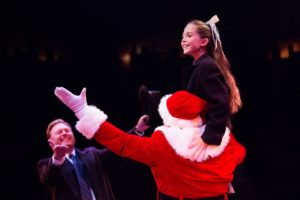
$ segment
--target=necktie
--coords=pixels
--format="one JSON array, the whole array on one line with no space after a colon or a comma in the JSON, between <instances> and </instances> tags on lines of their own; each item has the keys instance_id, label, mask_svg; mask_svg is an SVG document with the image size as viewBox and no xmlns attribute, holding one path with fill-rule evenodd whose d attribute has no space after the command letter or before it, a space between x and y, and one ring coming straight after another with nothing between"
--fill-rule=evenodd
<instances>
[{"instance_id":1,"label":"necktie","mask_svg":"<svg viewBox=\"0 0 300 200\"><path fill-rule=\"evenodd\" d=\"M91 192L89 187L82 174L82 169L80 167L80 162L76 156L71 154L70 157L70 158L73 162L73 164L74 168L78 183L80 187L81 196L83 200L93 200Z\"/></svg>"}]
</instances>

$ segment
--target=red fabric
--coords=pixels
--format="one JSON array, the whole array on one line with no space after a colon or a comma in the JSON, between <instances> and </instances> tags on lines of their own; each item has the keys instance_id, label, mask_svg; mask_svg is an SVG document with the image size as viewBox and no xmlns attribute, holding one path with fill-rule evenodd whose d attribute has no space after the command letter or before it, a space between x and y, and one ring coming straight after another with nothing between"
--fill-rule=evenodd
<instances>
[{"instance_id":1,"label":"red fabric","mask_svg":"<svg viewBox=\"0 0 300 200\"><path fill-rule=\"evenodd\" d=\"M192 162L177 155L170 145L169 145L164 136L161 132L157 131L152 134L151 138L132 135L128 134L114 126L108 122L104 122L100 127L98 131L95 135L95 139L117 154L123 156L127 157L150 166L153 175L155 179L159 191L167 195L175 197L198 198L217 196L226 193L228 188L228 183L232 181L235 167L244 159L246 151L244 147L236 141L232 134L229 143L222 154L216 158L210 159L202 163Z\"/></svg>"},{"instance_id":2,"label":"red fabric","mask_svg":"<svg viewBox=\"0 0 300 200\"><path fill-rule=\"evenodd\" d=\"M206 102L202 99L195 95L187 92L188 91L177 91L167 99L167 107L169 111L170 114L174 117L181 119L185 119L190 120L188 119L193 119L199 116L199 115L206 107Z\"/></svg>"}]
</instances>

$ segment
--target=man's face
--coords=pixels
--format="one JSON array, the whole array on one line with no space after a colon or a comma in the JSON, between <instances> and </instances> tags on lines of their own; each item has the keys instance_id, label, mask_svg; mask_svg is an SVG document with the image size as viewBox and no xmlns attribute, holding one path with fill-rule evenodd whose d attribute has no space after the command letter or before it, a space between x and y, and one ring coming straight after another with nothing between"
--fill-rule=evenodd
<instances>
[{"instance_id":1,"label":"man's face","mask_svg":"<svg viewBox=\"0 0 300 200\"><path fill-rule=\"evenodd\" d=\"M57 145L65 145L70 147L73 148L75 144L75 139L71 128L65 124L63 123L57 123L52 129L50 133L50 137L49 139L53 140L54 144Z\"/></svg>"}]
</instances>

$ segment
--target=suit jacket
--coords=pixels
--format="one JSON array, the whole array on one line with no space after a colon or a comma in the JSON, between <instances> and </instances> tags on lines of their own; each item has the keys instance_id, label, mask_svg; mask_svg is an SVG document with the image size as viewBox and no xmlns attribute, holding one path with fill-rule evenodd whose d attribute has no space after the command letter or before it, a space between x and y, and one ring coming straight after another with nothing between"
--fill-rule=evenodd
<instances>
[{"instance_id":1,"label":"suit jacket","mask_svg":"<svg viewBox=\"0 0 300 200\"><path fill-rule=\"evenodd\" d=\"M65 158L65 162L60 166L53 165L51 158L41 159L38 163L37 168L41 182L51 191L52 195L52 199L59 200L81 200L80 192L76 178L75 172L73 166L69 160ZM89 147L81 151L76 148L76 154L82 162L83 166L86 176L86 178L94 193L97 200L114 200L115 198L111 188L111 186L104 167L102 161L106 160L110 153L108 150L97 149L93 147Z\"/></svg>"}]
</instances>

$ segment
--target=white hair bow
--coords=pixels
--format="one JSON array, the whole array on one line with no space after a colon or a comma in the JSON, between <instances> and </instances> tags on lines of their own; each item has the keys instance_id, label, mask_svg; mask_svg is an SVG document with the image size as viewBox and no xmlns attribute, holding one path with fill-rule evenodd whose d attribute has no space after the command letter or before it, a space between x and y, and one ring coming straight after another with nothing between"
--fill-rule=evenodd
<instances>
[{"instance_id":1,"label":"white hair bow","mask_svg":"<svg viewBox=\"0 0 300 200\"><path fill-rule=\"evenodd\" d=\"M212 37L214 44L215 49L217 49L218 45L218 40L221 45L221 43L220 36L218 30L216 26L216 23L219 22L219 17L218 19L217 15L214 15L211 19L206 22L206 24L208 24L210 26L212 34Z\"/></svg>"}]
</instances>

